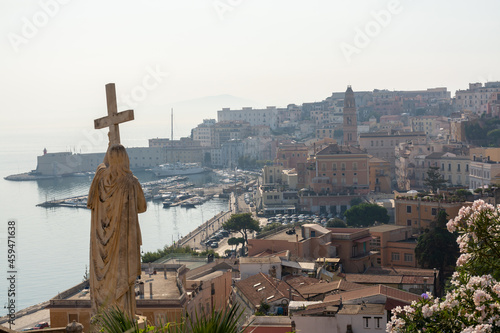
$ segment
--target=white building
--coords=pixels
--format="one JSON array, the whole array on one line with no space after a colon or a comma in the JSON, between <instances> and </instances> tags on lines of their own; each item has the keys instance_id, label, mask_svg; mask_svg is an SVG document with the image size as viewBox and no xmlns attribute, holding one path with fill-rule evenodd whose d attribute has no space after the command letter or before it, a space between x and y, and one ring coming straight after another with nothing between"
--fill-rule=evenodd
<instances>
[{"instance_id":1,"label":"white building","mask_svg":"<svg viewBox=\"0 0 500 333\"><path fill-rule=\"evenodd\" d=\"M274 106L269 106L265 109L254 109L251 107L245 107L240 110L232 110L229 108L224 108L218 111L217 110L218 122L227 121L241 121L248 122L252 127L255 126L265 125L270 127L272 129L276 129L278 126L278 109Z\"/></svg>"},{"instance_id":2,"label":"white building","mask_svg":"<svg viewBox=\"0 0 500 333\"><path fill-rule=\"evenodd\" d=\"M222 167L232 169L236 168L238 165L239 158L244 155L244 145L242 140L230 140L221 145L221 157Z\"/></svg>"},{"instance_id":3,"label":"white building","mask_svg":"<svg viewBox=\"0 0 500 333\"><path fill-rule=\"evenodd\" d=\"M480 161L476 160L470 162L470 173L469 177L470 183L470 188L475 189L487 186L492 183L492 179L500 173L500 163L491 161Z\"/></svg>"},{"instance_id":4,"label":"white building","mask_svg":"<svg viewBox=\"0 0 500 333\"><path fill-rule=\"evenodd\" d=\"M455 104L459 109L463 110L465 109L470 110L477 114L482 114L488 112L488 102L496 98L496 93L500 93L500 82L499 81L495 82L488 82L483 85L482 83L469 83L469 89L465 90L460 90L456 91L455 100Z\"/></svg>"},{"instance_id":5,"label":"white building","mask_svg":"<svg viewBox=\"0 0 500 333\"><path fill-rule=\"evenodd\" d=\"M213 147L215 143L214 130L214 126L216 123L216 119L204 119L202 124L200 124L192 130L192 138L196 141L200 141L202 147Z\"/></svg>"}]
</instances>

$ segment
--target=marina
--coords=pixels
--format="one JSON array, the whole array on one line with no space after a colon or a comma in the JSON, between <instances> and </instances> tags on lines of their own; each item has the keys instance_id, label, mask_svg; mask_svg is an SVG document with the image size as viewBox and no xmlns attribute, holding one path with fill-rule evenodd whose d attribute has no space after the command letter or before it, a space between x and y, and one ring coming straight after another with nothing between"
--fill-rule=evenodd
<instances>
[{"instance_id":1,"label":"marina","mask_svg":"<svg viewBox=\"0 0 500 333\"><path fill-rule=\"evenodd\" d=\"M183 176L175 176L167 178L143 183L142 186L146 200L155 201L161 201L164 208L167 208L179 206L185 208L194 208L215 197L222 196L224 190L228 188L229 184L222 184L208 183L205 188L197 187L195 188L193 183L187 181L189 177ZM49 200L38 204L36 206L48 208L60 207L79 208L87 208L87 195L79 195L65 198Z\"/></svg>"},{"instance_id":2,"label":"marina","mask_svg":"<svg viewBox=\"0 0 500 333\"><path fill-rule=\"evenodd\" d=\"M151 169L152 172L158 177L185 175L198 174L207 171L207 169L203 167L198 163L182 163L178 162L176 163L169 163L163 164Z\"/></svg>"},{"instance_id":3,"label":"marina","mask_svg":"<svg viewBox=\"0 0 500 333\"><path fill-rule=\"evenodd\" d=\"M4 190L0 195L5 205L0 214L4 222L15 218L19 226L17 241L19 249L19 273L17 300L18 310L50 299L61 291L71 287L81 281L89 261L90 223L90 210L85 208L87 195L92 180L92 176L56 177L31 181L6 181L3 176L27 170L32 166L33 155L30 151L24 158L17 155L3 154L2 161L24 160L24 164L10 166L5 164L1 174L0 182ZM149 194L169 193L169 188L179 185L188 187L178 190L202 194L208 200L191 208L186 208L176 205L169 208L163 208L163 200L148 199L147 211L139 216L142 238L142 252L154 251L187 238L195 239L199 243L200 239L194 235L197 228L222 212L227 212L229 208L228 192L235 183L232 179L227 185L221 181L226 178L214 172L190 175L184 180L178 179L172 182L171 177L159 179L150 172L135 170L134 174ZM0 284L0 295L6 296L7 280L2 280ZM240 180L235 184L245 184L245 175L241 173ZM5 272L7 268L4 260L0 266ZM52 203L44 207L36 206L41 203ZM41 261L46 269L40 269ZM214 227L218 224L208 223Z\"/></svg>"}]
</instances>

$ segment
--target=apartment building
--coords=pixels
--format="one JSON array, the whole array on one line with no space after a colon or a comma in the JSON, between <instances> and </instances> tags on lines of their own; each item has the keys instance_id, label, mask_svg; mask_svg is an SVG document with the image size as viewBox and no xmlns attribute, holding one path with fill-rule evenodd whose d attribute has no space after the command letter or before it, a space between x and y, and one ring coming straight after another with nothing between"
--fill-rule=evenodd
<instances>
[{"instance_id":1,"label":"apartment building","mask_svg":"<svg viewBox=\"0 0 500 333\"><path fill-rule=\"evenodd\" d=\"M224 108L221 110L217 111L217 118L218 122L229 121L239 121L248 122L252 126L257 126L264 125L268 126L272 129L275 129L280 126L278 124L278 114L279 110L274 106L269 106L265 109L254 109L251 107L244 107L240 110L232 110L229 108Z\"/></svg>"},{"instance_id":2,"label":"apartment building","mask_svg":"<svg viewBox=\"0 0 500 333\"><path fill-rule=\"evenodd\" d=\"M456 107L462 110L467 109L472 111L477 114L483 114L488 112L488 103L496 98L496 94L500 92L500 81L494 82L488 82L483 85L482 83L469 83L469 88L465 90L460 90L456 91L455 98L454 102Z\"/></svg>"}]
</instances>

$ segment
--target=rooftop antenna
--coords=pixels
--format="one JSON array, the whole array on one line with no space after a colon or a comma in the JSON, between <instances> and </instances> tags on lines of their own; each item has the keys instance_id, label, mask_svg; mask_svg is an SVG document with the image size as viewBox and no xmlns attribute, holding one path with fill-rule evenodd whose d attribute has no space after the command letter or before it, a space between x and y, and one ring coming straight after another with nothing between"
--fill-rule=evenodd
<instances>
[{"instance_id":1,"label":"rooftop antenna","mask_svg":"<svg viewBox=\"0 0 500 333\"><path fill-rule=\"evenodd\" d=\"M173 141L173 108L171 108L171 141Z\"/></svg>"}]
</instances>

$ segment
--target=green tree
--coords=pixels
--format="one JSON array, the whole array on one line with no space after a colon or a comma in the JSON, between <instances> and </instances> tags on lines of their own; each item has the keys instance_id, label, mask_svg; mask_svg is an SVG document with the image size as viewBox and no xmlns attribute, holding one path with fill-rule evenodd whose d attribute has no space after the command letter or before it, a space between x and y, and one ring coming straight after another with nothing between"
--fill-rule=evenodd
<instances>
[{"instance_id":1,"label":"green tree","mask_svg":"<svg viewBox=\"0 0 500 333\"><path fill-rule=\"evenodd\" d=\"M228 221L223 224L223 228L231 232L239 232L243 236L244 242L243 247L248 246L248 233L254 231L258 232L260 229L259 222L252 218L252 213L241 213L239 214L233 214Z\"/></svg>"},{"instance_id":2,"label":"green tree","mask_svg":"<svg viewBox=\"0 0 500 333\"><path fill-rule=\"evenodd\" d=\"M328 221L326 225L327 228L346 228L347 226L346 222L341 219L337 218L333 218Z\"/></svg>"},{"instance_id":3,"label":"green tree","mask_svg":"<svg viewBox=\"0 0 500 333\"><path fill-rule=\"evenodd\" d=\"M445 267L455 264L459 254L459 249L456 240L456 236L448 231L446 227L447 219L448 214L442 209L438 214L435 222L431 229L427 231L418 238L418 243L415 249L415 253L417 261L422 268L437 268L442 274Z\"/></svg>"},{"instance_id":4,"label":"green tree","mask_svg":"<svg viewBox=\"0 0 500 333\"><path fill-rule=\"evenodd\" d=\"M240 237L239 238L233 237L228 239L228 245L233 246L235 246L234 250L237 251L238 245L240 244L244 244L244 238Z\"/></svg>"},{"instance_id":5,"label":"green tree","mask_svg":"<svg viewBox=\"0 0 500 333\"><path fill-rule=\"evenodd\" d=\"M495 129L487 132L487 138L491 140L493 144L497 144L500 138L500 129Z\"/></svg>"},{"instance_id":6,"label":"green tree","mask_svg":"<svg viewBox=\"0 0 500 333\"><path fill-rule=\"evenodd\" d=\"M387 209L376 204L362 203L347 210L344 215L345 215L348 226L357 227L365 226L364 227L373 225L376 222L383 223L387 223L390 219L387 213Z\"/></svg>"},{"instance_id":7,"label":"green tree","mask_svg":"<svg viewBox=\"0 0 500 333\"><path fill-rule=\"evenodd\" d=\"M427 176L424 180L424 185L430 187L434 193L440 188L446 188L446 181L441 175L439 171L439 167L432 167L431 165L427 171Z\"/></svg>"}]
</instances>

